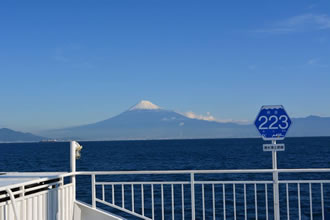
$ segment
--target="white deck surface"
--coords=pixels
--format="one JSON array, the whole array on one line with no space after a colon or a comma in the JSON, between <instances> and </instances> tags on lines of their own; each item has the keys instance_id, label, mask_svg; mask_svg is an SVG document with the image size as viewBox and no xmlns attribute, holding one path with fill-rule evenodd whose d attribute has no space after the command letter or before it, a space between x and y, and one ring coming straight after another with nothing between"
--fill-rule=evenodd
<instances>
[{"instance_id":1,"label":"white deck surface","mask_svg":"<svg viewBox=\"0 0 330 220\"><path fill-rule=\"evenodd\" d=\"M51 179L57 178L62 175L66 173L67 172L10 172L0 175L0 189L3 188L10 186L27 183L32 181L44 178Z\"/></svg>"}]
</instances>

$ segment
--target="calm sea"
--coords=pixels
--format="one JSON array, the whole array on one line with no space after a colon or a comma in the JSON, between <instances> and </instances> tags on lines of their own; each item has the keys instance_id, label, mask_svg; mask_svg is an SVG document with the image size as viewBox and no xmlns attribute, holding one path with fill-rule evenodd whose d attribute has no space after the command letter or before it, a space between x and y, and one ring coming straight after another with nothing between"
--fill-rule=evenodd
<instances>
[{"instance_id":1,"label":"calm sea","mask_svg":"<svg viewBox=\"0 0 330 220\"><path fill-rule=\"evenodd\" d=\"M271 152L262 152L262 145L264 142L260 139L205 139L201 140L172 140L138 141L80 142L83 147L81 159L77 161L77 171L130 170L183 170L206 169L266 169L271 168ZM17 171L21 172L26 171L69 171L69 143L14 143L10 144L0 144L0 171ZM285 139L286 151L278 153L278 168L326 168L330 167L330 137L320 137L318 138L289 138ZM82 186L77 197L89 203L90 200L90 191L87 183L86 186ZM83 184L90 181L83 178L79 180ZM241 177L232 177L238 179Z\"/></svg>"}]
</instances>

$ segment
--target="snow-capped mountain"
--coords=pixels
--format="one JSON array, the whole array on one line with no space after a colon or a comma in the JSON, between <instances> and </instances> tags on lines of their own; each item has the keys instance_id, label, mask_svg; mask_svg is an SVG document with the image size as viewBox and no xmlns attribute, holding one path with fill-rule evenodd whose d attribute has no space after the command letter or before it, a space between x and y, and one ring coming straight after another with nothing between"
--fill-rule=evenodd
<instances>
[{"instance_id":1,"label":"snow-capped mountain","mask_svg":"<svg viewBox=\"0 0 330 220\"><path fill-rule=\"evenodd\" d=\"M150 101L143 100L117 116L98 122L91 124L74 127L43 132L42 134L54 138L71 138L83 140L94 140L133 139L162 139L185 138L203 138L226 137L235 137L235 131L242 132L251 136L255 135L255 131L248 125L240 125L233 123L221 123L189 118L183 115L170 110L166 110L150 102Z\"/></svg>"},{"instance_id":2,"label":"snow-capped mountain","mask_svg":"<svg viewBox=\"0 0 330 220\"><path fill-rule=\"evenodd\" d=\"M141 101L129 109L129 111L138 110L155 110L160 109L160 107L154 104L149 101L145 100L141 100Z\"/></svg>"},{"instance_id":3,"label":"snow-capped mountain","mask_svg":"<svg viewBox=\"0 0 330 220\"><path fill-rule=\"evenodd\" d=\"M256 128L251 124L226 123L196 119L192 119L176 112L164 109L146 100L143 100L117 116L102 121L90 124L62 129L47 131L40 134L52 138L63 139L90 140L120 140L143 139L174 139L197 138L230 138L259 137ZM330 136L330 118L311 116L312 117L292 119L293 123L287 136Z\"/></svg>"}]
</instances>

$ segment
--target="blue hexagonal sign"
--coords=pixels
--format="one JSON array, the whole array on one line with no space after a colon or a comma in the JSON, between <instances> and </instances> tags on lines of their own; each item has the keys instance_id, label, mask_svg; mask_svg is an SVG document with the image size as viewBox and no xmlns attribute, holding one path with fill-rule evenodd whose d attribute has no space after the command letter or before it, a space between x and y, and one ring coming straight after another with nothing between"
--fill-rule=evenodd
<instances>
[{"instance_id":1,"label":"blue hexagonal sign","mask_svg":"<svg viewBox=\"0 0 330 220\"><path fill-rule=\"evenodd\" d=\"M254 123L258 130L264 140L282 140L285 138L286 134L292 123L290 118L282 105L269 105L265 106L262 106L260 111Z\"/></svg>"}]
</instances>

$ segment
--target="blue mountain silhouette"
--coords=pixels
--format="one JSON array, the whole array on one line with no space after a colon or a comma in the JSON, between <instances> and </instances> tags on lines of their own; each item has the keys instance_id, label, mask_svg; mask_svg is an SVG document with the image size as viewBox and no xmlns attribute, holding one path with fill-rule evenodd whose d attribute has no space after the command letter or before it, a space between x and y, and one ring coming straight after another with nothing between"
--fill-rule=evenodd
<instances>
[{"instance_id":1,"label":"blue mountain silhouette","mask_svg":"<svg viewBox=\"0 0 330 220\"><path fill-rule=\"evenodd\" d=\"M244 125L235 123L225 123L195 119L189 118L176 112L162 109L148 101L142 101L125 112L103 121L85 125L61 129L52 130L44 132L43 135L55 138L59 138L85 140L120 140L143 139L169 139L202 138L231 138L260 137L257 131L253 124ZM330 136L330 118L311 116L306 118L293 118L292 126L288 132L288 136Z\"/></svg>"}]
</instances>

